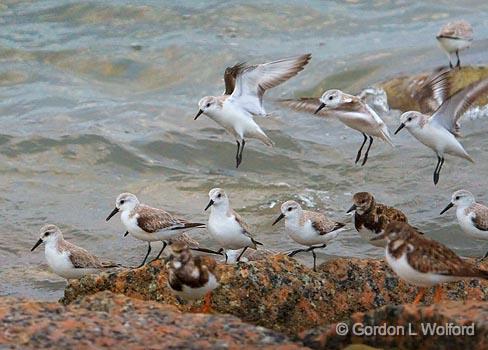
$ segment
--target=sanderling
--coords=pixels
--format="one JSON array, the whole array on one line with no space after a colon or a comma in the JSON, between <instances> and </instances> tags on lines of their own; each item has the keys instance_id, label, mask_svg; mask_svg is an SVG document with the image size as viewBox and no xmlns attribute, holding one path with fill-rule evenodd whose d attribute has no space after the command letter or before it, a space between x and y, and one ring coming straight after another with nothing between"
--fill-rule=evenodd
<instances>
[{"instance_id":1,"label":"sanderling","mask_svg":"<svg viewBox=\"0 0 488 350\"><path fill-rule=\"evenodd\" d=\"M440 212L441 215L454 206L457 206L456 213L458 222L464 232L469 236L475 239L488 240L488 207L481 204L477 203L473 194L465 190L459 190L452 194L451 202ZM481 260L483 260L488 257L488 253L487 251Z\"/></svg>"},{"instance_id":2,"label":"sanderling","mask_svg":"<svg viewBox=\"0 0 488 350\"><path fill-rule=\"evenodd\" d=\"M121 220L126 228L128 233L140 240L148 242L148 249L143 261L139 267L144 265L151 251L151 242L158 241L164 242L162 248L154 260L159 258L167 245L167 241L178 236L183 231L195 228L204 228L206 224L198 223L193 223L181 218L175 216L161 209L151 207L140 203L136 196L130 193L122 193L117 197L115 207L106 219L106 221L110 220L114 215L121 211Z\"/></svg>"},{"instance_id":3,"label":"sanderling","mask_svg":"<svg viewBox=\"0 0 488 350\"><path fill-rule=\"evenodd\" d=\"M362 144L357 153L355 163L359 162L362 151L369 137L369 144L366 151L361 165L365 164L368 158L369 151L373 142L373 137L378 137L390 145L393 146L387 126L374 110L360 98L356 96L347 94L339 90L328 90L318 99L312 98L308 98L297 100L287 100L281 101L295 110L312 112L327 117L335 117L347 126L362 133L364 139Z\"/></svg>"},{"instance_id":4,"label":"sanderling","mask_svg":"<svg viewBox=\"0 0 488 350\"><path fill-rule=\"evenodd\" d=\"M293 256L300 252L312 252L314 264L313 268L316 272L316 256L315 249L320 248L325 248L327 243L336 237L345 225L345 224L331 220L322 213L303 210L300 205L295 201L290 200L282 204L281 209L281 213L273 223L273 226L285 217L285 229L289 236L296 242L309 248L295 250L288 255Z\"/></svg>"},{"instance_id":5,"label":"sanderling","mask_svg":"<svg viewBox=\"0 0 488 350\"><path fill-rule=\"evenodd\" d=\"M210 200L204 210L211 208L207 226L208 230L215 240L220 244L220 248L224 250L224 254L227 262L227 256L225 250L229 249L234 250L239 249L243 249L236 261L239 261L245 251L249 248L257 249L257 245L263 244L255 240L251 234L250 228L244 221L241 216L230 207L229 200L225 192L219 188L213 188L209 193Z\"/></svg>"},{"instance_id":6,"label":"sanderling","mask_svg":"<svg viewBox=\"0 0 488 350\"><path fill-rule=\"evenodd\" d=\"M254 120L253 116L266 116L267 114L263 107L262 100L265 91L282 83L294 76L304 68L311 58L310 54L303 55L257 65L249 66L241 63L227 69L224 78L226 86L225 94L221 96L205 96L199 102L199 110L196 116L195 120L203 113L219 124L236 139L237 146L236 161L236 169L240 165L246 138L254 138L259 140L269 147L274 144Z\"/></svg>"},{"instance_id":7,"label":"sanderling","mask_svg":"<svg viewBox=\"0 0 488 350\"><path fill-rule=\"evenodd\" d=\"M359 192L353 195L353 204L347 212L348 213L355 211L354 220L355 227L359 234L363 239L376 246L383 247L387 244L385 240L377 240L371 241L371 238L383 233L387 224L394 221L404 222L408 222L406 215L396 208L387 206L377 202L372 194L367 192Z\"/></svg>"},{"instance_id":8,"label":"sanderling","mask_svg":"<svg viewBox=\"0 0 488 350\"><path fill-rule=\"evenodd\" d=\"M488 279L488 271L481 270L461 258L447 247L438 242L418 234L415 229L406 223L396 222L391 222L386 228L384 233L373 238L373 240L386 239L387 243L385 250L386 261L397 275L402 279L409 283L420 287L419 292L414 301L415 304L419 303L425 294L425 288L429 287L436 286L434 301L436 303L441 301L442 297L442 288L441 283L451 282L464 279L477 278Z\"/></svg>"},{"instance_id":9,"label":"sanderling","mask_svg":"<svg viewBox=\"0 0 488 350\"><path fill-rule=\"evenodd\" d=\"M117 267L121 266L111 261L101 259L82 248L75 245L65 240L61 231L56 225L45 225L40 230L40 238L30 251L34 251L40 244L45 243L45 257L51 269L58 275L66 279L77 279L83 277L84 275L96 273L103 269Z\"/></svg>"},{"instance_id":10,"label":"sanderling","mask_svg":"<svg viewBox=\"0 0 488 350\"><path fill-rule=\"evenodd\" d=\"M447 153L474 162L457 139L459 128L459 119L478 98L488 93L488 78L472 84L443 101L442 105L430 117L419 112L411 111L403 113L401 117L401 124L395 132L396 135L404 126L419 141L431 149L436 153L438 160L433 176L434 184L438 184L440 172L444 163L444 154ZM440 95L449 88L449 71L445 71L433 78L430 84L428 84L433 91L439 91Z\"/></svg>"},{"instance_id":11,"label":"sanderling","mask_svg":"<svg viewBox=\"0 0 488 350\"><path fill-rule=\"evenodd\" d=\"M166 265L169 271L168 280L168 284L171 290L178 296L186 300L193 300L205 297L205 302L201 312L209 312L211 309L211 292L220 285L214 272L216 265L215 260L208 256L203 257L199 256L193 257L188 248L184 243L171 243L172 254L169 257Z\"/></svg>"},{"instance_id":12,"label":"sanderling","mask_svg":"<svg viewBox=\"0 0 488 350\"><path fill-rule=\"evenodd\" d=\"M451 54L456 52L457 62L456 67L460 67L459 51L463 50L469 47L473 39L473 30L471 25L467 22L462 20L451 22L443 26L436 37L441 47L448 55L450 68L453 68L453 65L451 61Z\"/></svg>"}]
</instances>

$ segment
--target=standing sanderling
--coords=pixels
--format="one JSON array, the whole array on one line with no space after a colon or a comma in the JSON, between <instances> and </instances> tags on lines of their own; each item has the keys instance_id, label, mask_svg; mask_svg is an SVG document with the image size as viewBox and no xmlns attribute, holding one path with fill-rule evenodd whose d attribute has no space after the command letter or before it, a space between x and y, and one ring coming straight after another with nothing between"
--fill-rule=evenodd
<instances>
[{"instance_id":1,"label":"standing sanderling","mask_svg":"<svg viewBox=\"0 0 488 350\"><path fill-rule=\"evenodd\" d=\"M397 275L402 279L409 283L420 287L419 292L414 300L414 304L419 304L425 293L425 288L429 287L436 286L434 301L436 303L440 302L442 298L442 283L457 281L465 279L476 278L488 279L488 271L481 270L461 258L447 247L438 242L418 234L415 229L406 223L397 222L393 222L387 225L384 233L373 238L373 240L386 239L387 243L385 250L386 261Z\"/></svg>"},{"instance_id":2,"label":"standing sanderling","mask_svg":"<svg viewBox=\"0 0 488 350\"><path fill-rule=\"evenodd\" d=\"M300 205L295 201L290 200L282 204L281 209L281 213L272 225L274 225L285 217L285 228L289 236L296 242L309 248L295 250L288 255L293 256L300 252L312 252L314 264L313 268L316 272L316 256L315 249L320 248L325 248L327 243L338 236L336 235L341 231L345 224L333 221L328 218L322 213L303 210Z\"/></svg>"},{"instance_id":3,"label":"standing sanderling","mask_svg":"<svg viewBox=\"0 0 488 350\"><path fill-rule=\"evenodd\" d=\"M183 231L195 228L204 228L206 224L198 223L193 223L181 218L172 215L164 210L141 204L135 195L130 193L122 193L117 197L115 208L105 220L108 221L121 210L121 220L128 232L136 238L140 240L148 242L148 249L143 261L139 267L144 265L151 251L151 242L158 241L164 242L162 248L154 260L158 259L167 245L167 241L177 236Z\"/></svg>"},{"instance_id":4,"label":"standing sanderling","mask_svg":"<svg viewBox=\"0 0 488 350\"><path fill-rule=\"evenodd\" d=\"M365 164L368 158L369 152L373 142L373 137L378 137L390 145L393 146L387 126L374 110L360 98L356 96L347 94L339 90L328 90L321 96L319 100L315 99L287 100L281 101L295 110L312 112L327 117L335 117L347 126L362 133L364 139L362 144L357 153L355 163L359 162L362 151L369 137L369 143L361 165Z\"/></svg>"},{"instance_id":5,"label":"standing sanderling","mask_svg":"<svg viewBox=\"0 0 488 350\"><path fill-rule=\"evenodd\" d=\"M371 241L372 238L383 233L387 224L393 221L408 222L406 215L396 208L387 206L377 202L372 194L367 192L359 192L353 195L353 204L347 212L348 213L355 211L354 220L355 227L359 234L363 239L376 246L380 247L384 247L387 242L384 240L375 240Z\"/></svg>"},{"instance_id":6,"label":"standing sanderling","mask_svg":"<svg viewBox=\"0 0 488 350\"><path fill-rule=\"evenodd\" d=\"M177 242L170 245L172 253L169 257L166 265L169 271L168 278L168 285L174 294L186 300L196 300L205 297L205 302L202 309L198 311L205 312L210 312L211 308L211 292L220 285L214 272L216 267L216 263L214 259L208 256L199 256L193 257L189 249L184 243Z\"/></svg>"},{"instance_id":7,"label":"standing sanderling","mask_svg":"<svg viewBox=\"0 0 488 350\"><path fill-rule=\"evenodd\" d=\"M233 210L230 206L229 200L225 192L219 188L213 188L209 193L210 200L204 210L211 208L207 226L210 233L224 251L227 262L227 255L224 250L230 249L232 250L243 249L236 261L239 261L245 251L249 248L257 249L257 245L263 245L252 237L250 229L239 214Z\"/></svg>"},{"instance_id":8,"label":"standing sanderling","mask_svg":"<svg viewBox=\"0 0 488 350\"><path fill-rule=\"evenodd\" d=\"M457 62L456 67L460 67L459 51L463 50L469 47L473 39L473 31L472 27L468 22L463 20L451 22L443 26L436 37L441 47L448 55L450 68L453 68L453 65L451 61L451 54L455 53L457 58Z\"/></svg>"},{"instance_id":9,"label":"standing sanderling","mask_svg":"<svg viewBox=\"0 0 488 350\"><path fill-rule=\"evenodd\" d=\"M441 215L454 206L457 206L456 213L458 222L464 232L469 236L475 239L488 240L488 207L481 204L477 203L473 194L465 190L459 190L452 194L451 202L440 212ZM484 260L488 255L488 251L481 259Z\"/></svg>"},{"instance_id":10,"label":"standing sanderling","mask_svg":"<svg viewBox=\"0 0 488 350\"><path fill-rule=\"evenodd\" d=\"M113 262L101 259L82 248L75 245L65 240L61 231L56 225L45 225L40 230L40 238L30 251L34 251L40 244L45 243L45 257L51 269L58 275L66 279L77 279L83 277L84 275L96 273L103 269L112 268L121 266Z\"/></svg>"},{"instance_id":11,"label":"standing sanderling","mask_svg":"<svg viewBox=\"0 0 488 350\"><path fill-rule=\"evenodd\" d=\"M488 78L474 83L450 97L444 100L441 106L430 117L419 112L415 111L411 111L403 113L400 119L401 123L395 133L396 134L405 127L415 138L426 146L432 149L436 153L438 160L433 177L434 184L438 184L440 172L444 163L444 154L446 153L474 162L457 139L459 128L459 119L478 98L488 93ZM442 94L449 90L449 71L445 71L433 78L431 82L427 84L433 91L437 91Z\"/></svg>"},{"instance_id":12,"label":"standing sanderling","mask_svg":"<svg viewBox=\"0 0 488 350\"><path fill-rule=\"evenodd\" d=\"M199 110L196 116L195 120L203 113L219 124L236 139L237 146L236 161L236 169L240 165L245 144L245 138L254 138L271 147L273 143L254 120L253 116L266 116L267 114L263 107L262 100L265 91L282 83L294 76L304 68L311 58L310 54L303 55L257 65L247 66L241 63L227 69L224 78L226 85L225 95L219 96L205 96L199 102Z\"/></svg>"}]
</instances>

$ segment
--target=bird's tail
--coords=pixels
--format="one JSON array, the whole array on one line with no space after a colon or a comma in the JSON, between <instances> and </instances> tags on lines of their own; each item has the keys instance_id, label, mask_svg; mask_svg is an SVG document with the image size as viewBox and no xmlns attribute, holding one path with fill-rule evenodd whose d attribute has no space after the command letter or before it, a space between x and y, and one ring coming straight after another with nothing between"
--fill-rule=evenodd
<instances>
[{"instance_id":1,"label":"bird's tail","mask_svg":"<svg viewBox=\"0 0 488 350\"><path fill-rule=\"evenodd\" d=\"M173 230L179 230L193 228L205 228L206 226L206 224L200 223L196 223L186 222L178 225L170 229Z\"/></svg>"},{"instance_id":2,"label":"bird's tail","mask_svg":"<svg viewBox=\"0 0 488 350\"><path fill-rule=\"evenodd\" d=\"M252 137L257 139L264 143L266 145L270 147L273 147L274 145L273 141L262 131L256 131L252 136Z\"/></svg>"}]
</instances>

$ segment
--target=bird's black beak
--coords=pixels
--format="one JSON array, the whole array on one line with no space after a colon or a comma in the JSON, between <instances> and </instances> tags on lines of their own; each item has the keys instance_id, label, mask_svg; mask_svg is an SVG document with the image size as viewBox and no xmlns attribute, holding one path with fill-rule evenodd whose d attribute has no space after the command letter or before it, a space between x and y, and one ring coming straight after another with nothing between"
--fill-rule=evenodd
<instances>
[{"instance_id":1,"label":"bird's black beak","mask_svg":"<svg viewBox=\"0 0 488 350\"><path fill-rule=\"evenodd\" d=\"M404 125L406 124L402 123L400 125L394 133L395 135L401 130L406 126Z\"/></svg>"},{"instance_id":2,"label":"bird's black beak","mask_svg":"<svg viewBox=\"0 0 488 350\"><path fill-rule=\"evenodd\" d=\"M211 199L207 205L204 210L205 210L205 211L209 209L207 208L210 208L214 203L213 199L212 201Z\"/></svg>"},{"instance_id":3,"label":"bird's black beak","mask_svg":"<svg viewBox=\"0 0 488 350\"><path fill-rule=\"evenodd\" d=\"M440 216L441 215L447 211L455 205L451 202L440 212Z\"/></svg>"},{"instance_id":4,"label":"bird's black beak","mask_svg":"<svg viewBox=\"0 0 488 350\"><path fill-rule=\"evenodd\" d=\"M126 231L124 235L125 238L129 233L129 231Z\"/></svg>"},{"instance_id":5,"label":"bird's black beak","mask_svg":"<svg viewBox=\"0 0 488 350\"><path fill-rule=\"evenodd\" d=\"M114 215L118 213L119 209L118 208L114 208L114 209L109 215L106 219L106 221L109 221Z\"/></svg>"},{"instance_id":6,"label":"bird's black beak","mask_svg":"<svg viewBox=\"0 0 488 350\"><path fill-rule=\"evenodd\" d=\"M357 208L357 207L354 203L347 211L347 213L349 213L356 210Z\"/></svg>"},{"instance_id":7,"label":"bird's black beak","mask_svg":"<svg viewBox=\"0 0 488 350\"><path fill-rule=\"evenodd\" d=\"M326 106L324 103L321 103L320 105L314 113L315 114L316 114Z\"/></svg>"},{"instance_id":8,"label":"bird's black beak","mask_svg":"<svg viewBox=\"0 0 488 350\"><path fill-rule=\"evenodd\" d=\"M272 224L272 226L273 226L285 217L285 216L282 212Z\"/></svg>"},{"instance_id":9,"label":"bird's black beak","mask_svg":"<svg viewBox=\"0 0 488 350\"><path fill-rule=\"evenodd\" d=\"M203 112L204 111L200 109L194 118L194 120L198 120L197 119Z\"/></svg>"},{"instance_id":10,"label":"bird's black beak","mask_svg":"<svg viewBox=\"0 0 488 350\"><path fill-rule=\"evenodd\" d=\"M41 239L39 239L33 247L32 246L31 252L35 250L39 245L43 243L43 240Z\"/></svg>"},{"instance_id":11,"label":"bird's black beak","mask_svg":"<svg viewBox=\"0 0 488 350\"><path fill-rule=\"evenodd\" d=\"M380 234L370 239L370 241L374 241L384 239L386 235L384 234L386 233L381 233L383 234Z\"/></svg>"}]
</instances>

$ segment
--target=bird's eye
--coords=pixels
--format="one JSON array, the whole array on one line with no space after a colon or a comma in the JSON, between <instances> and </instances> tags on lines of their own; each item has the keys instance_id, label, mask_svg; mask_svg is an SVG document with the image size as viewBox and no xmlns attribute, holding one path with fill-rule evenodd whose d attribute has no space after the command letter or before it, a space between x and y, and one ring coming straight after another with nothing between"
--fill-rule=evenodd
<instances>
[{"instance_id":1,"label":"bird's eye","mask_svg":"<svg viewBox=\"0 0 488 350\"><path fill-rule=\"evenodd\" d=\"M125 202L125 200L121 200L120 203L122 206Z\"/></svg>"},{"instance_id":2,"label":"bird's eye","mask_svg":"<svg viewBox=\"0 0 488 350\"><path fill-rule=\"evenodd\" d=\"M212 104L208 103L207 102L206 107L210 107L210 105Z\"/></svg>"},{"instance_id":3,"label":"bird's eye","mask_svg":"<svg viewBox=\"0 0 488 350\"><path fill-rule=\"evenodd\" d=\"M46 237L50 235L52 233L50 232L46 232L45 235Z\"/></svg>"},{"instance_id":4,"label":"bird's eye","mask_svg":"<svg viewBox=\"0 0 488 350\"><path fill-rule=\"evenodd\" d=\"M287 210L290 212L291 210L292 212L292 208L290 206Z\"/></svg>"},{"instance_id":5,"label":"bird's eye","mask_svg":"<svg viewBox=\"0 0 488 350\"><path fill-rule=\"evenodd\" d=\"M221 198L223 196L219 193L217 196L217 198Z\"/></svg>"},{"instance_id":6,"label":"bird's eye","mask_svg":"<svg viewBox=\"0 0 488 350\"><path fill-rule=\"evenodd\" d=\"M456 195L455 200L459 200L460 198L461 197L457 196Z\"/></svg>"},{"instance_id":7,"label":"bird's eye","mask_svg":"<svg viewBox=\"0 0 488 350\"><path fill-rule=\"evenodd\" d=\"M329 100L333 100L334 97L333 96L329 96L328 100L329 98Z\"/></svg>"},{"instance_id":8,"label":"bird's eye","mask_svg":"<svg viewBox=\"0 0 488 350\"><path fill-rule=\"evenodd\" d=\"M410 117L406 120L411 121L413 119Z\"/></svg>"}]
</instances>

